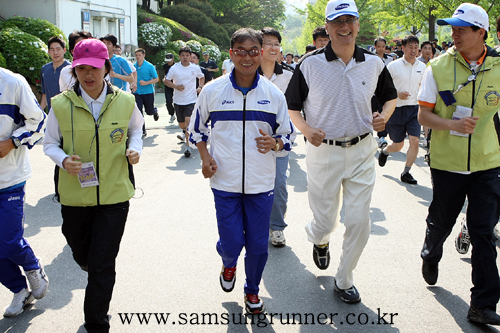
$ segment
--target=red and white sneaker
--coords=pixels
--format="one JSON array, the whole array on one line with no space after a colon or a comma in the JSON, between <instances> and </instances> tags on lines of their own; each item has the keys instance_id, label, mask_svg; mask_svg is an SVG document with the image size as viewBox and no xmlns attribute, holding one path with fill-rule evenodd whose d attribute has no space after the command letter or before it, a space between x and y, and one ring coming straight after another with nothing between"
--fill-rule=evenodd
<instances>
[{"instance_id":1,"label":"red and white sneaker","mask_svg":"<svg viewBox=\"0 0 500 333\"><path fill-rule=\"evenodd\" d=\"M220 274L220 284L222 288L225 292L231 292L234 288L236 277L236 266L229 268L222 266L222 270Z\"/></svg>"},{"instance_id":2,"label":"red and white sneaker","mask_svg":"<svg viewBox=\"0 0 500 333\"><path fill-rule=\"evenodd\" d=\"M265 309L263 301L260 299L258 295L253 294L245 293L245 306L247 314L257 314L264 313Z\"/></svg>"},{"instance_id":3,"label":"red and white sneaker","mask_svg":"<svg viewBox=\"0 0 500 333\"><path fill-rule=\"evenodd\" d=\"M466 218L464 217L463 221L462 221L460 233L458 235L455 240L456 249L458 253L462 254L466 254L468 252L470 245L470 238L466 222Z\"/></svg>"}]
</instances>

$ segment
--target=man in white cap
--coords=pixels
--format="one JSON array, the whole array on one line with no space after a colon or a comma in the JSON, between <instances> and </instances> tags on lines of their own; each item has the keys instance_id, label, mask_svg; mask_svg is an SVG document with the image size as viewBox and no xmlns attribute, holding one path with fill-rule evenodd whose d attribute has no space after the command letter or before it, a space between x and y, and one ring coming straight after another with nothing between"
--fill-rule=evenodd
<instances>
[{"instance_id":1,"label":"man in white cap","mask_svg":"<svg viewBox=\"0 0 500 333\"><path fill-rule=\"evenodd\" d=\"M375 164L374 155L378 146L372 135L372 131L382 131L395 108L397 95L392 79L382 60L376 55L357 46L355 40L360 28L356 4L351 0L329 1L326 8L326 29L331 41L324 47L307 54L296 67L286 93L290 116L294 124L307 137L306 156L309 202L314 218L306 227L308 238L313 244L313 260L319 269L327 269L330 261L329 246L330 235L339 222L342 199L345 206L345 231L341 258L334 282L334 289L345 303L357 303L362 299L353 283L353 272L370 235L370 204L375 178ZM371 99L374 94L383 106L383 112L371 114ZM307 121L299 112L303 109Z\"/></svg>"},{"instance_id":2,"label":"man in white cap","mask_svg":"<svg viewBox=\"0 0 500 333\"><path fill-rule=\"evenodd\" d=\"M469 321L500 326L500 317L496 312L496 306L500 298L500 282L496 261L495 237L493 231L500 215L500 131L498 113L500 98L500 87L497 80L500 75L500 55L484 43L489 27L488 15L482 7L468 3L462 3L451 18L437 20L438 25L451 25L452 36L455 46L438 58L431 61L425 72L418 97L420 123L432 129L432 142L430 146L430 165L433 187L433 199L429 208L426 235L421 254L423 260L422 273L425 280L429 285L435 285L438 277L438 266L443 254L443 244L450 233L467 197L468 205L466 216L468 229L473 248L471 259L472 269L472 282L470 306L467 317Z\"/></svg>"}]
</instances>

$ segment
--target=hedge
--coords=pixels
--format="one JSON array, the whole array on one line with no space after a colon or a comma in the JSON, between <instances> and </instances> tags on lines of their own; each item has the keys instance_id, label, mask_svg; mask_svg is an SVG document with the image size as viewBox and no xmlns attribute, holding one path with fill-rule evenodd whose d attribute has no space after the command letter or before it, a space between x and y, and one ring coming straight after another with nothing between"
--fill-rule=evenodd
<instances>
[{"instance_id":1,"label":"hedge","mask_svg":"<svg viewBox=\"0 0 500 333\"><path fill-rule=\"evenodd\" d=\"M24 32L17 28L6 28L0 31L0 51L6 59L6 68L22 75L33 85L40 89L40 75L42 66L51 61L51 59L47 52L47 46L40 38Z\"/></svg>"}]
</instances>

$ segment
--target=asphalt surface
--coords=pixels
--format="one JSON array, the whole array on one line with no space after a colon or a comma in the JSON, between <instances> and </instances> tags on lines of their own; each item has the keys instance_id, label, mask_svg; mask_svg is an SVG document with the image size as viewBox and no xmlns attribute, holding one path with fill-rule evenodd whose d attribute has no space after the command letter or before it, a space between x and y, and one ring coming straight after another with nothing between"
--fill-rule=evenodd
<instances>
[{"instance_id":1,"label":"asphalt surface","mask_svg":"<svg viewBox=\"0 0 500 333\"><path fill-rule=\"evenodd\" d=\"M411 172L418 181L416 186L401 183L399 177L404 167L405 155L400 153L391 154L384 169L377 165L377 177L371 208L372 233L354 274L354 281L363 299L360 303L352 305L344 304L333 291L333 279L340 257L343 233L343 224L331 236L331 264L327 270L321 272L314 264L312 258L312 244L307 241L304 226L313 217L308 205L305 159L305 143L300 133L290 156L289 199L285 233L288 245L280 249L270 246L260 292L269 314L264 318L248 318L245 325L243 297L244 274L243 251L238 268L236 286L232 293L222 292L218 279L222 263L214 247L218 237L213 198L208 182L202 176L199 154L195 150L190 158L184 158L183 147L175 136L181 132L175 123L170 125L162 94L156 96L161 118L157 123L148 115L146 122L148 132L140 162L134 169L138 189L133 199L117 263L117 278L109 313L111 317L111 332L410 332L498 332L492 327L471 324L466 320L471 288L470 252L462 256L455 251L454 239L459 230L459 222L445 245L437 285L429 288L422 278L420 253L425 231L425 219L432 195L429 169L423 160L424 152L421 148L416 163ZM35 146L30 153L33 175L27 185L25 235L37 255L41 258L50 281L49 291L45 298L36 302L15 319L0 318L0 332L84 332L83 303L86 275L76 264L61 232L60 205L53 202L53 162L43 154L42 146ZM6 307L13 296L6 288L0 288L0 307Z\"/></svg>"}]
</instances>

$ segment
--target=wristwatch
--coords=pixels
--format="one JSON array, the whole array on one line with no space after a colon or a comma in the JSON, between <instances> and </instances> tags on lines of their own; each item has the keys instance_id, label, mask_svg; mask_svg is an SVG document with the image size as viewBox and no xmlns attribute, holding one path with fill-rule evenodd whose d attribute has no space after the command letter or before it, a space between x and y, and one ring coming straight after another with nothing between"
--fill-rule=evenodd
<instances>
[{"instance_id":1,"label":"wristwatch","mask_svg":"<svg viewBox=\"0 0 500 333\"><path fill-rule=\"evenodd\" d=\"M14 145L14 148L17 149L21 146L21 141L17 138L12 136L11 139Z\"/></svg>"},{"instance_id":2,"label":"wristwatch","mask_svg":"<svg viewBox=\"0 0 500 333\"><path fill-rule=\"evenodd\" d=\"M280 150L280 146L279 142L275 137L276 143L276 145L274 149L276 152Z\"/></svg>"}]
</instances>

